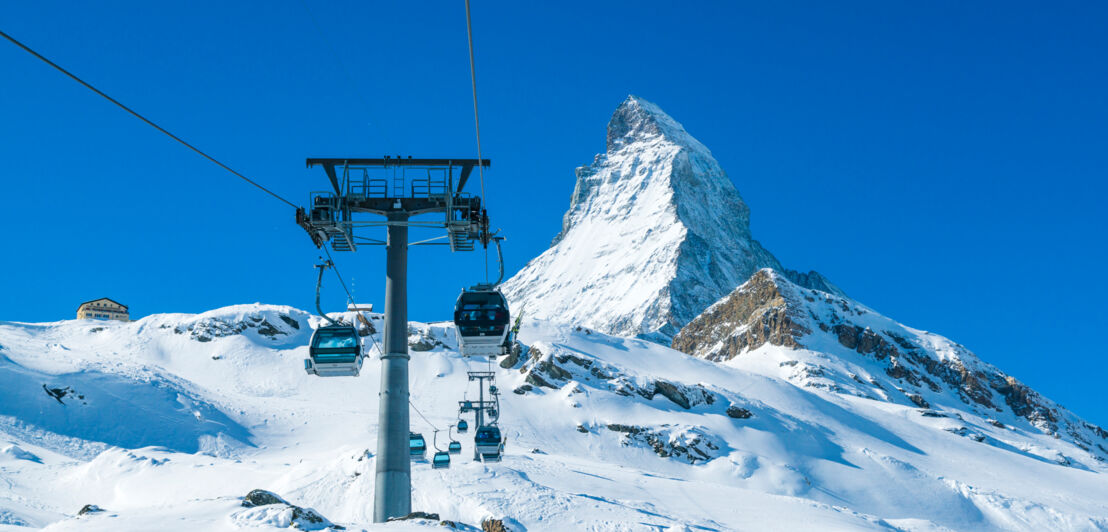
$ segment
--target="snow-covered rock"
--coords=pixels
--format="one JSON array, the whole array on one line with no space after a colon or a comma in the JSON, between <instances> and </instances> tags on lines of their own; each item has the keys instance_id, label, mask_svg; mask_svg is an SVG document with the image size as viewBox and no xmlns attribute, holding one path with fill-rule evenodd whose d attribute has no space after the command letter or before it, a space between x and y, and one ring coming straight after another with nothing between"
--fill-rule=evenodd
<instances>
[{"instance_id":1,"label":"snow-covered rock","mask_svg":"<svg viewBox=\"0 0 1108 532\"><path fill-rule=\"evenodd\" d=\"M765 266L775 269L808 286L838 294L838 290L815 271L805 274L787 270L750 235L749 208L709 150L655 104L631 95L617 108L608 125L606 153L598 155L591 165L576 169L577 182L562 226L551 247L501 286L516 312L525 309L529 316L564 323L583 325L611 334L638 336L665 341L708 306Z\"/></svg>"}]
</instances>

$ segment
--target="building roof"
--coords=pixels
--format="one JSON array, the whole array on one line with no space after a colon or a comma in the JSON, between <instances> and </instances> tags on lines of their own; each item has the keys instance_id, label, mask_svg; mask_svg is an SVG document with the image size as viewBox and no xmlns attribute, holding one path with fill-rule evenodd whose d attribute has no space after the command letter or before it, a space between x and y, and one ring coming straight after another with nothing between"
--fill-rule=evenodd
<instances>
[{"instance_id":1,"label":"building roof","mask_svg":"<svg viewBox=\"0 0 1108 532\"><path fill-rule=\"evenodd\" d=\"M105 298L100 298L88 301L81 303L78 307L78 311L83 306L87 304L96 302L106 300L121 306L126 310L128 306L113 300L109 298L103 297Z\"/></svg>"}]
</instances>

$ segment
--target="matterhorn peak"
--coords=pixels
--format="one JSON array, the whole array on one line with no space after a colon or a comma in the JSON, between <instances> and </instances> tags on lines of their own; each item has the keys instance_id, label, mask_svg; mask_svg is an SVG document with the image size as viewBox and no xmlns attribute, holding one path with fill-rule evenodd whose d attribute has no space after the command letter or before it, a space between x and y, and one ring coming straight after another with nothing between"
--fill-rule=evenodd
<instances>
[{"instance_id":1,"label":"matterhorn peak","mask_svg":"<svg viewBox=\"0 0 1108 532\"><path fill-rule=\"evenodd\" d=\"M515 308L525 307L530 317L587 326L607 333L643 337L667 343L671 337L707 307L749 279L761 267L780 271L801 285L835 293L839 292L816 272L801 275L786 269L750 235L748 206L710 151L656 104L631 95L615 110L607 129L607 152L596 157L592 165L577 168L575 189L560 232L550 248L502 285L505 293Z\"/></svg>"},{"instance_id":2,"label":"matterhorn peak","mask_svg":"<svg viewBox=\"0 0 1108 532\"><path fill-rule=\"evenodd\" d=\"M642 141L649 141L662 138L674 143L686 146L709 153L706 147L686 132L683 126L671 117L655 104L635 95L629 95L616 110L608 124L607 133L607 152L612 153L631 143Z\"/></svg>"}]
</instances>

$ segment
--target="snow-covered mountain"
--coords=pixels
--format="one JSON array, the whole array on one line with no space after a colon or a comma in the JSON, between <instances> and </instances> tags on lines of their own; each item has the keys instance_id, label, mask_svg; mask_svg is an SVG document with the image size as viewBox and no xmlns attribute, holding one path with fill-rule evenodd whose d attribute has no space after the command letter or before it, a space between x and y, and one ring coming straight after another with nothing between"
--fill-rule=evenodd
<instances>
[{"instance_id":1,"label":"snow-covered mountain","mask_svg":"<svg viewBox=\"0 0 1108 532\"><path fill-rule=\"evenodd\" d=\"M607 153L598 155L591 165L576 169L576 186L561 229L551 247L501 286L514 307L540 319L583 325L611 334L639 336L666 341L700 312L766 266L782 272L800 284L837 294L841 293L817 272L804 274L785 269L749 232L749 208L709 150L655 104L631 95L616 110L607 127Z\"/></svg>"},{"instance_id":2,"label":"snow-covered mountain","mask_svg":"<svg viewBox=\"0 0 1108 532\"><path fill-rule=\"evenodd\" d=\"M432 425L441 429L457 420L457 400L477 395L465 371L492 369L502 390L500 423L508 439L504 461L485 465L471 460L472 433L458 438L465 448L448 470L432 470L426 460L413 463L413 507L440 517L385 525L371 524L379 362L370 359L359 378L319 379L302 371L308 336L319 320L289 306L241 305L195 315L153 315L132 323L73 321L40 324L0 323L0 530L242 530L321 529L337 524L352 530L443 530L440 521L474 532L483 521L498 520L512 530L1108 530L1108 465L1065 434L1078 418L1035 396L1062 421L1057 435L1011 410L997 412L957 400L951 388L919 391L931 408L920 407L894 389L916 390L881 369L894 355L908 360L908 348L842 353L814 341L842 342L770 326L797 343L767 341L727 361L726 350L707 350L717 361L691 356L649 341L527 319L521 331L522 353L493 365L459 356L448 323L410 325L412 397L413 427L432 441ZM847 301L787 284L782 278L763 272L748 289L769 275L782 299L813 297L818 318L789 317L817 331L820 323L903 334L908 342L942 341L892 324ZM243 500L254 489L270 490L281 497L256 504ZM969 371L989 369L952 347Z\"/></svg>"},{"instance_id":3,"label":"snow-covered mountain","mask_svg":"<svg viewBox=\"0 0 1108 532\"><path fill-rule=\"evenodd\" d=\"M767 373L803 386L927 409L930 416L943 417L945 412L970 411L999 428L1015 426L1068 441L1099 462L1108 461L1108 431L1083 420L990 364L984 363L965 347L939 335L906 327L850 299L798 286L772 270L764 269L688 324L674 339L673 347L688 354L755 372ZM787 361L764 357L763 346L789 347L793 354ZM992 444L997 443L966 427L958 427L959 434ZM1064 464L1070 459L1059 454L1048 458Z\"/></svg>"}]
</instances>

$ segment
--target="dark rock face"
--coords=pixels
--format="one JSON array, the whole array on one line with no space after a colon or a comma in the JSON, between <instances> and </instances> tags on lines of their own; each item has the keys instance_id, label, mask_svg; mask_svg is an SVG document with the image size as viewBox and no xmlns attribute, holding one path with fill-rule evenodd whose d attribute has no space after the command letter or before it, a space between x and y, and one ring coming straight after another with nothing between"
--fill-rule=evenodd
<instances>
[{"instance_id":1,"label":"dark rock face","mask_svg":"<svg viewBox=\"0 0 1108 532\"><path fill-rule=\"evenodd\" d=\"M714 361L728 360L744 352L768 344L797 348L802 347L798 339L812 332L802 323L802 317L793 311L769 270L760 270L746 283L727 297L711 307L683 328L674 338L672 347L677 350Z\"/></svg>"},{"instance_id":2,"label":"dark rock face","mask_svg":"<svg viewBox=\"0 0 1108 532\"><path fill-rule=\"evenodd\" d=\"M660 117L651 113L640 105L635 105L633 97L629 97L626 103L619 106L611 118L607 128L606 147L609 152L617 151L622 145L630 139L634 139L662 135L662 128L658 121Z\"/></svg>"},{"instance_id":3,"label":"dark rock face","mask_svg":"<svg viewBox=\"0 0 1108 532\"><path fill-rule=\"evenodd\" d=\"M688 398L674 384L664 381L655 381L655 392L664 396L676 404L687 410L691 405Z\"/></svg>"},{"instance_id":4,"label":"dark rock face","mask_svg":"<svg viewBox=\"0 0 1108 532\"><path fill-rule=\"evenodd\" d=\"M917 394L907 394L908 399L921 408L927 409L931 406L921 395Z\"/></svg>"},{"instance_id":5,"label":"dark rock face","mask_svg":"<svg viewBox=\"0 0 1108 532\"><path fill-rule=\"evenodd\" d=\"M408 343L410 351L421 352L430 351L438 347L444 347L445 343L441 339L436 337L434 333L431 329L419 328L408 326Z\"/></svg>"},{"instance_id":6,"label":"dark rock face","mask_svg":"<svg viewBox=\"0 0 1108 532\"><path fill-rule=\"evenodd\" d=\"M897 354L896 347L872 330L855 325L839 324L830 327L837 336L839 343L848 348L863 354L873 354L876 358L881 359Z\"/></svg>"},{"instance_id":7,"label":"dark rock face","mask_svg":"<svg viewBox=\"0 0 1108 532\"><path fill-rule=\"evenodd\" d=\"M526 383L513 390L516 394L523 395L537 388L559 389L571 380L588 381L599 381L616 394L626 396L637 395L651 401L659 394L685 410L702 405L713 405L718 395L701 385L688 385L675 383L660 379L648 381L644 384L639 384L600 361L566 353L547 357L537 346L531 346L529 350L530 356L520 369L525 376Z\"/></svg>"},{"instance_id":8,"label":"dark rock face","mask_svg":"<svg viewBox=\"0 0 1108 532\"><path fill-rule=\"evenodd\" d=\"M295 330L299 330L300 328L299 322L289 316L283 315L278 316L282 321Z\"/></svg>"},{"instance_id":9,"label":"dark rock face","mask_svg":"<svg viewBox=\"0 0 1108 532\"><path fill-rule=\"evenodd\" d=\"M789 269L785 269L783 273L792 282L800 286L839 296L845 296L844 292L832 283L825 277L814 270L804 273Z\"/></svg>"},{"instance_id":10,"label":"dark rock face","mask_svg":"<svg viewBox=\"0 0 1108 532\"><path fill-rule=\"evenodd\" d=\"M421 519L437 521L440 519L439 514L423 512L421 511L415 511L401 517L393 517L388 519L387 522Z\"/></svg>"},{"instance_id":11,"label":"dark rock face","mask_svg":"<svg viewBox=\"0 0 1108 532\"><path fill-rule=\"evenodd\" d=\"M729 405L726 411L726 415L732 418L739 419L748 419L752 417L753 413L749 410L739 407L735 405Z\"/></svg>"},{"instance_id":12,"label":"dark rock face","mask_svg":"<svg viewBox=\"0 0 1108 532\"><path fill-rule=\"evenodd\" d=\"M328 526L333 529L344 529L344 527L340 527L336 525L331 525L328 520L314 510L309 508L302 508L294 505L290 505L293 511L292 516L292 520L295 527L303 529L315 530L322 526Z\"/></svg>"},{"instance_id":13,"label":"dark rock face","mask_svg":"<svg viewBox=\"0 0 1108 532\"><path fill-rule=\"evenodd\" d=\"M412 351L419 352L423 352L430 351L437 346L442 345L441 343L434 341L429 341L424 338L419 338L409 343L409 347Z\"/></svg>"},{"instance_id":14,"label":"dark rock face","mask_svg":"<svg viewBox=\"0 0 1108 532\"><path fill-rule=\"evenodd\" d=\"M294 527L306 530L316 530L328 527L339 531L345 528L333 524L327 519L311 508L303 508L292 504L270 491L259 489L254 489L243 498L242 507L249 508L279 504L287 507L292 510L291 520Z\"/></svg>"},{"instance_id":15,"label":"dark rock face","mask_svg":"<svg viewBox=\"0 0 1108 532\"><path fill-rule=\"evenodd\" d=\"M259 489L255 489L248 493L241 505L248 508L260 506L264 506L274 504L289 504L285 500L270 491Z\"/></svg>"},{"instance_id":16,"label":"dark rock face","mask_svg":"<svg viewBox=\"0 0 1108 532\"><path fill-rule=\"evenodd\" d=\"M509 528L505 525L501 519L487 519L481 522L481 528L482 532L511 532Z\"/></svg>"},{"instance_id":17,"label":"dark rock face","mask_svg":"<svg viewBox=\"0 0 1108 532\"><path fill-rule=\"evenodd\" d=\"M524 346L519 342L515 340L508 351L508 355L499 363L500 367L507 369L515 367L518 363L524 351Z\"/></svg>"},{"instance_id":18,"label":"dark rock face","mask_svg":"<svg viewBox=\"0 0 1108 532\"><path fill-rule=\"evenodd\" d=\"M691 464L708 461L719 455L720 447L703 427L693 427L681 428L666 424L656 427L646 427L614 423L606 426L610 431L622 433L621 443L626 446L635 444L644 445L653 450L659 457L680 459Z\"/></svg>"},{"instance_id":19,"label":"dark rock face","mask_svg":"<svg viewBox=\"0 0 1108 532\"><path fill-rule=\"evenodd\" d=\"M288 335L300 328L297 320L284 314L279 315L280 322L284 325L278 325L270 322L265 316L258 314L250 314L239 320L234 321L216 318L202 318L185 325L179 326L174 329L174 333L179 334L188 333L191 338L200 342L209 342L214 339L241 334L249 329L255 329L259 335L276 341L278 337Z\"/></svg>"},{"instance_id":20,"label":"dark rock face","mask_svg":"<svg viewBox=\"0 0 1108 532\"><path fill-rule=\"evenodd\" d=\"M80 516L91 514L104 512L104 510L98 506L93 504L87 504L79 510L77 515Z\"/></svg>"},{"instance_id":21,"label":"dark rock face","mask_svg":"<svg viewBox=\"0 0 1108 532\"><path fill-rule=\"evenodd\" d=\"M645 388L640 388L637 393L651 399L655 394L663 396L682 408L687 410L702 404L710 405L715 403L716 395L698 384L693 386L672 383L664 380L655 380L653 384L653 389Z\"/></svg>"}]
</instances>

